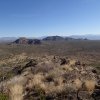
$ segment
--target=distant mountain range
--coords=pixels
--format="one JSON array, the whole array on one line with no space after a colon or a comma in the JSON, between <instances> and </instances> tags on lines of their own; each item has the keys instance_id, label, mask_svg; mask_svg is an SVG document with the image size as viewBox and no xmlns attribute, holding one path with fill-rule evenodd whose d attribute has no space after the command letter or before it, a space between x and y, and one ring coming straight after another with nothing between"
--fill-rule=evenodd
<instances>
[{"instance_id":1,"label":"distant mountain range","mask_svg":"<svg viewBox=\"0 0 100 100\"><path fill-rule=\"evenodd\" d=\"M12 42L16 40L17 39L19 38L15 37L0 37L0 43L5 42L5 43L8 42Z\"/></svg>"},{"instance_id":2,"label":"distant mountain range","mask_svg":"<svg viewBox=\"0 0 100 100\"><path fill-rule=\"evenodd\" d=\"M83 39L77 39L69 37L57 36L48 36L44 38L41 40L46 41L62 41L67 40L65 41L74 40L85 40Z\"/></svg>"},{"instance_id":3,"label":"distant mountain range","mask_svg":"<svg viewBox=\"0 0 100 100\"><path fill-rule=\"evenodd\" d=\"M94 35L89 34L85 35L73 35L69 37L77 39L81 38L80 39L82 38L85 39L86 38L90 40L100 40L100 35Z\"/></svg>"},{"instance_id":4,"label":"distant mountain range","mask_svg":"<svg viewBox=\"0 0 100 100\"><path fill-rule=\"evenodd\" d=\"M48 41L53 40L51 41L60 40L85 40L83 39L87 40L85 39L92 40L100 40L100 35L94 35L88 34L90 35L78 35L64 36L66 37L62 36L49 36L39 37L38 39L46 41ZM0 39L0 43L5 42L5 43L9 42L13 42L19 38L17 37L1 37ZM28 38L31 39L33 38Z\"/></svg>"},{"instance_id":5,"label":"distant mountain range","mask_svg":"<svg viewBox=\"0 0 100 100\"><path fill-rule=\"evenodd\" d=\"M59 36L61 37L69 39L68 38L71 40L72 39L82 39L95 40L100 40L100 35L95 35L87 34L85 35L76 35L64 36ZM43 39L49 37L47 38L51 37L50 38L53 36L42 36L44 37L39 37L39 39ZM60 39L61 39L61 38L60 37Z\"/></svg>"}]
</instances>

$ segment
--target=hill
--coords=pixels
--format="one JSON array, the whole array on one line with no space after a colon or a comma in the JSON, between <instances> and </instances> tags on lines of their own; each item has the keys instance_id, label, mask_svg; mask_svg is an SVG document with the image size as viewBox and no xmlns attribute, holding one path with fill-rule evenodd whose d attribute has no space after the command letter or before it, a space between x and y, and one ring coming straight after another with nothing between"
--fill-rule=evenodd
<instances>
[{"instance_id":1,"label":"hill","mask_svg":"<svg viewBox=\"0 0 100 100\"><path fill-rule=\"evenodd\" d=\"M64 40L64 38L60 36L49 36L42 39L45 41L55 41Z\"/></svg>"},{"instance_id":2,"label":"hill","mask_svg":"<svg viewBox=\"0 0 100 100\"><path fill-rule=\"evenodd\" d=\"M56 36L48 36L44 38L41 40L46 41L66 41L79 40L86 40L88 39L80 38L76 38L68 37Z\"/></svg>"},{"instance_id":3,"label":"hill","mask_svg":"<svg viewBox=\"0 0 100 100\"><path fill-rule=\"evenodd\" d=\"M41 44L41 41L38 39L28 39L24 37L20 38L14 41L13 43L18 44Z\"/></svg>"}]
</instances>

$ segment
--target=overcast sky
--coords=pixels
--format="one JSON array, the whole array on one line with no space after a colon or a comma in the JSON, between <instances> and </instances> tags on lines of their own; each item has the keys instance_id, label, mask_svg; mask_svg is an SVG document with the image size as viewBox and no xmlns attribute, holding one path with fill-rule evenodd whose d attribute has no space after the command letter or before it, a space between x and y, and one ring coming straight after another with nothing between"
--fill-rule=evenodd
<instances>
[{"instance_id":1,"label":"overcast sky","mask_svg":"<svg viewBox=\"0 0 100 100\"><path fill-rule=\"evenodd\" d=\"M16 36L14 37L21 36L36 37L52 35L64 35L62 36L81 34L100 34L100 0L0 0L0 37L11 37Z\"/></svg>"}]
</instances>

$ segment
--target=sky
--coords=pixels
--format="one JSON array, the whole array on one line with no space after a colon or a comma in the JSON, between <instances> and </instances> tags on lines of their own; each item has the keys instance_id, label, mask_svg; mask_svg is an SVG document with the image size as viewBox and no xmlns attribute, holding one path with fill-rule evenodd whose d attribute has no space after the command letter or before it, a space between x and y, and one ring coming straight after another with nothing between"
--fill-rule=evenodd
<instances>
[{"instance_id":1,"label":"sky","mask_svg":"<svg viewBox=\"0 0 100 100\"><path fill-rule=\"evenodd\" d=\"M20 36L27 37L37 37L55 35L66 36L71 35L75 35L94 34L100 34L100 0L0 0L0 37L16 37Z\"/></svg>"}]
</instances>

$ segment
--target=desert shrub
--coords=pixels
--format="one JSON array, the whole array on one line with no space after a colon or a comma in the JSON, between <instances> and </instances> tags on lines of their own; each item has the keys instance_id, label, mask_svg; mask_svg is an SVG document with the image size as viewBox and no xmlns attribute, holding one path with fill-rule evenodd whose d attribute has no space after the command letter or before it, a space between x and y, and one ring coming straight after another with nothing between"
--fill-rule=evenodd
<instances>
[{"instance_id":1,"label":"desert shrub","mask_svg":"<svg viewBox=\"0 0 100 100\"><path fill-rule=\"evenodd\" d=\"M76 77L75 72L73 71L70 72L70 71L66 73L65 73L62 75L64 79L68 80L67 81L71 79L75 79Z\"/></svg>"},{"instance_id":2,"label":"desert shrub","mask_svg":"<svg viewBox=\"0 0 100 100\"><path fill-rule=\"evenodd\" d=\"M0 100L8 100L8 95L1 93L0 94Z\"/></svg>"},{"instance_id":3,"label":"desert shrub","mask_svg":"<svg viewBox=\"0 0 100 100\"><path fill-rule=\"evenodd\" d=\"M11 72L7 72L5 75L5 73L0 75L0 81L8 80L9 79L13 77L14 75L15 74Z\"/></svg>"},{"instance_id":4,"label":"desert shrub","mask_svg":"<svg viewBox=\"0 0 100 100\"><path fill-rule=\"evenodd\" d=\"M62 65L69 64L69 60L68 60L64 58L60 58L60 65Z\"/></svg>"},{"instance_id":5,"label":"desert shrub","mask_svg":"<svg viewBox=\"0 0 100 100\"><path fill-rule=\"evenodd\" d=\"M13 77L14 75L14 73L12 72L8 72L6 75L6 79L9 79Z\"/></svg>"},{"instance_id":6,"label":"desert shrub","mask_svg":"<svg viewBox=\"0 0 100 100\"><path fill-rule=\"evenodd\" d=\"M36 90L39 95L40 100L46 100L46 98L44 90L43 90L40 88L39 88Z\"/></svg>"},{"instance_id":7,"label":"desert shrub","mask_svg":"<svg viewBox=\"0 0 100 100\"><path fill-rule=\"evenodd\" d=\"M54 68L53 67L52 65L48 65L44 64L42 65L37 67L35 71L36 72L40 72L47 73Z\"/></svg>"}]
</instances>

